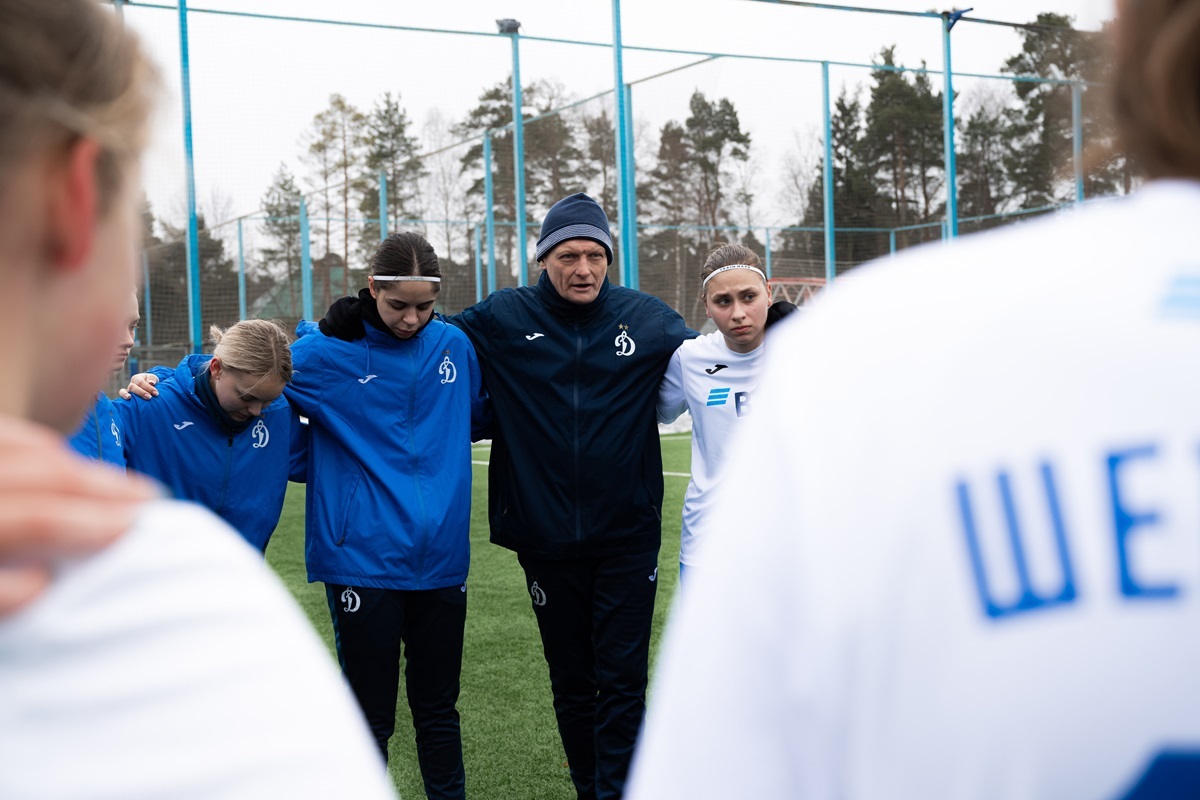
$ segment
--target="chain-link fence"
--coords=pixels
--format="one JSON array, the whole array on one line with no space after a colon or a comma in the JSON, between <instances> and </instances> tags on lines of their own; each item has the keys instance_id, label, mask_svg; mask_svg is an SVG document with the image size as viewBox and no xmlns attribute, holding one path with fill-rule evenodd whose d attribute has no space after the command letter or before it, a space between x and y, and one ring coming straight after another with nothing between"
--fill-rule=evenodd
<instances>
[{"instance_id":1,"label":"chain-link fence","mask_svg":"<svg viewBox=\"0 0 1200 800\"><path fill-rule=\"evenodd\" d=\"M1097 35L1071 29L1067 19L1046 15L1020 29L1007 57L988 73L955 73L953 114L945 113L946 76L923 61L907 62L883 40L869 64L787 56L643 47L625 48L624 127L631 153L622 164L618 144L619 111L612 86L612 50L602 43L325 21L320 59L294 49L291 36L322 21L204 9L190 15L188 62L193 83L227 53L254 45L288 77L283 81L206 82L191 95L196 119L222 119L224 146L198 136L195 166L199 209L147 209L140 366L172 362L196 345L197 333L247 317L276 318L288 325L321 316L332 301L363 288L372 251L384 233L417 229L434 244L443 266L439 311L454 313L498 289L531 283L539 276L533 252L541 219L555 201L580 190L596 198L610 216L617 253L609 278L660 296L697 328L704 320L697 279L706 252L716 242L739 241L761 254L781 298L805 300L832 276L908 247L1034 218L1095 196L1130 191L1129 166L1112 152L1113 130L1102 99L1107 68ZM450 89L435 70L410 69L367 92L340 84L321 65L331 54L404 53L454 33L500 38L470 47L473 95ZM935 62L947 41L950 19L915 13L897 18L896 26L919 29ZM160 36L172 21L160 5L126 2L126 22ZM461 108L417 120L405 108L409 99L443 91ZM965 53L999 35L997 25L957 25L954 42ZM553 65L585 56L591 67L581 90L560 80ZM622 240L622 212L636 220L636 249ZM225 185L256 193L256 206L220 193ZM518 98L522 111L519 130L512 110ZM290 141L263 131L292 130ZM189 260L188 226L197 228Z\"/></svg>"}]
</instances>

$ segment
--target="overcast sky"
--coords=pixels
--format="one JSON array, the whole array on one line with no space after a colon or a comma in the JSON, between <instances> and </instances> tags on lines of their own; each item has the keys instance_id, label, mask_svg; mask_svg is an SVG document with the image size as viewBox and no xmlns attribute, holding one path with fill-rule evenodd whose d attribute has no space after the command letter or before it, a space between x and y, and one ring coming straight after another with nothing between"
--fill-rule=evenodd
<instances>
[{"instance_id":1,"label":"overcast sky","mask_svg":"<svg viewBox=\"0 0 1200 800\"><path fill-rule=\"evenodd\" d=\"M508 39L391 31L225 17L193 12L189 16L192 96L197 192L201 205L223 216L253 212L281 160L300 173L301 134L335 91L365 110L386 90L398 93L418 133L433 112L456 122L466 114L484 88L506 79L512 64ZM870 63L882 47L895 44L900 63L942 68L942 46L939 20L808 9L750 0L625 0L621 7L624 45ZM762 185L763 223L789 223L773 198L783 159L796 140L812 141L821 121L819 66L722 59L636 86L633 101L642 151L652 151L658 128L668 119L684 120L692 91L731 99L752 139ZM612 12L609 0L444 0L440 2L393 0L195 0L188 6L494 33L497 17L518 18L526 36L612 42ZM173 10L131 7L124 14L128 25L143 36L164 74L168 91L147 165L146 185L157 214L179 219L185 208L178 18ZM580 99L613 87L612 50L526 41L520 46L523 84L546 78L560 82L571 96ZM1012 29L963 23L953 31L954 71L995 73L1021 45ZM1094 29L1113 14L1114 0L978 0L971 16L1025 22L1046 11L1073 16L1078 27ZM629 81L698 60L688 55L626 52L625 79ZM833 68L834 89L868 82L867 70ZM910 11L930 11L929 0L880 0L874 6ZM954 86L966 98L978 91L979 80L960 78Z\"/></svg>"}]
</instances>

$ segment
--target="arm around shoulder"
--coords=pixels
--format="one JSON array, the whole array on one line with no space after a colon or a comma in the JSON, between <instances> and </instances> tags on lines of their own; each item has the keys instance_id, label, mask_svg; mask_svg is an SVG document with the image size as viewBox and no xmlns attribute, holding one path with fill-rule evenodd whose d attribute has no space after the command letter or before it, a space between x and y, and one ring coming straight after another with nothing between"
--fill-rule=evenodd
<instances>
[{"instance_id":1,"label":"arm around shoulder","mask_svg":"<svg viewBox=\"0 0 1200 800\"><path fill-rule=\"evenodd\" d=\"M660 385L657 406L657 415L659 423L668 424L674 422L688 407L687 399L683 385L682 356L681 347L676 349L669 362Z\"/></svg>"}]
</instances>

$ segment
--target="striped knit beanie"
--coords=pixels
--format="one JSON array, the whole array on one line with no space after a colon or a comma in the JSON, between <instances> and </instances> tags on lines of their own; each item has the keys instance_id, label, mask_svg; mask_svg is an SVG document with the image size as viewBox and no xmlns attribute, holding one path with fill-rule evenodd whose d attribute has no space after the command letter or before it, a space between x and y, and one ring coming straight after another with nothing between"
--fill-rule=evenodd
<instances>
[{"instance_id":1,"label":"striped knit beanie","mask_svg":"<svg viewBox=\"0 0 1200 800\"><path fill-rule=\"evenodd\" d=\"M613 260L612 243L606 214L597 202L584 193L577 193L558 201L545 216L536 248L535 260L540 261L557 245L564 241L572 239L586 239L595 241L604 247L610 266Z\"/></svg>"}]
</instances>

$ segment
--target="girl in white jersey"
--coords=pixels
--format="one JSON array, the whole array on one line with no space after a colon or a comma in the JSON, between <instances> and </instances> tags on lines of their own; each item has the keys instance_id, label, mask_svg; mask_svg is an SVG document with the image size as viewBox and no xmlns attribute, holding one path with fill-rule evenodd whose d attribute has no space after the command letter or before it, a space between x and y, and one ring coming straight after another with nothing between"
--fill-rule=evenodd
<instances>
[{"instance_id":1,"label":"girl in white jersey","mask_svg":"<svg viewBox=\"0 0 1200 800\"><path fill-rule=\"evenodd\" d=\"M683 343L672 356L659 389L658 416L660 423L672 423L686 410L692 417L692 476L685 495L680 554L680 575L696 562L698 546L705 537L713 489L720 484L725 468L725 454L743 418L749 414L761 367L770 298L766 276L757 253L740 244L720 244L709 252L701 272L701 295L707 314L718 330Z\"/></svg>"},{"instance_id":2,"label":"girl in white jersey","mask_svg":"<svg viewBox=\"0 0 1200 800\"><path fill-rule=\"evenodd\" d=\"M671 614L626 799L891 798L1009 800L1200 798L1200 416L1200 105L1200 0L1123 0L1114 26L1117 59L1111 70L1117 123L1130 162L1148 181L1134 196L1097 202L1067 214L910 251L842 277L799 323L773 337L753 416L740 433L712 524L721 532Z\"/></svg>"}]
</instances>

